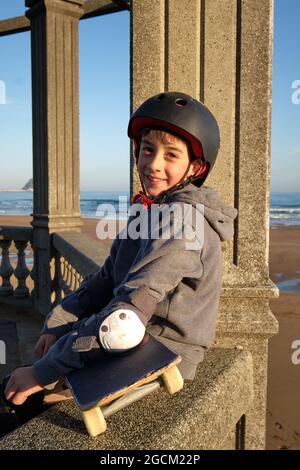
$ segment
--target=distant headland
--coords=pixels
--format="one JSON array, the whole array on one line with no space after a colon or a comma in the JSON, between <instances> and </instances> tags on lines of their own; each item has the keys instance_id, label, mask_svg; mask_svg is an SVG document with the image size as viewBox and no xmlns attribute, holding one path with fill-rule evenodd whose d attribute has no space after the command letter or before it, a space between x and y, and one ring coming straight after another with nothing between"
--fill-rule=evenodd
<instances>
[{"instance_id":1,"label":"distant headland","mask_svg":"<svg viewBox=\"0 0 300 470\"><path fill-rule=\"evenodd\" d=\"M33 178L30 178L27 183L22 187L24 188L18 189L0 189L0 192L16 192L29 191L33 191Z\"/></svg>"},{"instance_id":2,"label":"distant headland","mask_svg":"<svg viewBox=\"0 0 300 470\"><path fill-rule=\"evenodd\" d=\"M33 178L30 178L27 183L26 183L22 189L23 190L33 190Z\"/></svg>"}]
</instances>

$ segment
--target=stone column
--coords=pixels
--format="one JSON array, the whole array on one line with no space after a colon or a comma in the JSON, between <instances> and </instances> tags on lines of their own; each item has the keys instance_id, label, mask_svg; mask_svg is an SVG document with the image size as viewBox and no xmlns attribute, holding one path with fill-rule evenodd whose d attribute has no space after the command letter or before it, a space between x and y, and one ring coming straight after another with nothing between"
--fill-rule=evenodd
<instances>
[{"instance_id":1,"label":"stone column","mask_svg":"<svg viewBox=\"0 0 300 470\"><path fill-rule=\"evenodd\" d=\"M273 0L245 0L237 2L235 47L236 51L235 82L235 100L232 108L235 125L232 129L233 141L232 165L233 199L239 212L232 249L225 247L225 255L223 292L220 308L220 319L216 344L223 346L240 346L252 352L254 365L254 397L253 406L246 416L246 449L260 449L265 448L266 409L268 350L268 338L277 333L277 322L269 308L269 299L278 295L278 289L269 279L269 208L270 176L270 148L272 65L273 23ZM226 181L230 173L224 174L226 170L225 155L223 155L210 182L218 185L223 195L227 192ZM209 2L213 8L215 2Z\"/></svg>"},{"instance_id":2,"label":"stone column","mask_svg":"<svg viewBox=\"0 0 300 470\"><path fill-rule=\"evenodd\" d=\"M81 231L79 171L79 127L78 98L78 21L83 13L83 0L26 0L25 5L30 8L25 12L31 23L32 96L33 144L33 219L32 223L34 230L33 244L35 260L35 307L44 314L48 313L50 308L51 286L50 264L51 258L51 249L50 236L52 232L70 230Z\"/></svg>"},{"instance_id":3,"label":"stone column","mask_svg":"<svg viewBox=\"0 0 300 470\"><path fill-rule=\"evenodd\" d=\"M164 89L164 39L165 35L164 14L164 0L144 0L141 2L137 0L131 1L130 24L131 43L130 48L131 52L130 63L130 79L131 113L147 98L153 94L158 93ZM138 175L134 163L132 149L131 147L131 169L130 188L131 194L136 192L141 189Z\"/></svg>"},{"instance_id":4,"label":"stone column","mask_svg":"<svg viewBox=\"0 0 300 470\"><path fill-rule=\"evenodd\" d=\"M234 239L223 244L224 272L219 321L215 345L222 347L242 347L251 351L254 362L254 403L246 418L246 449L264 449L265 441L267 355L268 338L277 332L277 323L269 307L269 298L278 295L278 290L269 279L268 263L269 239L269 212L271 77L273 26L273 0L158 0L131 0L131 112L146 98L161 91L183 91L203 101L215 114L221 128L221 149L216 165L206 184L217 188L224 200L233 205L240 211L236 221ZM139 182L132 160L131 188L134 193L139 189Z\"/></svg>"}]
</instances>

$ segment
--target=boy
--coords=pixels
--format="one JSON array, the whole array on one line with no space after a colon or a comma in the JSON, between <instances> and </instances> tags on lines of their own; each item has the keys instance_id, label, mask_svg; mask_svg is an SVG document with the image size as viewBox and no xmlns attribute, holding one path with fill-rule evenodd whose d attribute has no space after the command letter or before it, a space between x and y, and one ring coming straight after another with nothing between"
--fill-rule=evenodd
<instances>
[{"instance_id":1,"label":"boy","mask_svg":"<svg viewBox=\"0 0 300 470\"><path fill-rule=\"evenodd\" d=\"M102 268L94 274L87 277L78 290L65 298L47 317L36 350L40 358L33 366L20 368L13 372L6 388L6 398L16 404L22 404L28 396L41 390L48 384L108 352L117 353L137 346L143 340L146 330L183 358L179 368L184 379L193 380L198 362L203 360L204 352L212 343L214 338L221 284L221 241L231 239L233 232L233 221L237 214L235 209L221 201L216 191L203 185L216 160L219 147L219 128L214 116L202 103L185 94L177 92L165 92L150 98L140 106L130 119L128 130L129 137L133 139L135 158L143 190L133 197L133 203L141 203L148 222L147 236L142 238L118 236L112 246L110 254ZM167 238L163 235L163 220L154 218L152 208L170 208L168 213L170 234ZM192 229L198 242L189 249L186 231L182 237L174 236L179 222L182 228ZM183 220L172 210L176 207L184 211L187 206L191 210L192 219ZM194 220L203 213L204 205L204 216L201 227ZM128 226L136 220L136 215L129 215ZM157 236L151 237L153 227Z\"/></svg>"}]
</instances>

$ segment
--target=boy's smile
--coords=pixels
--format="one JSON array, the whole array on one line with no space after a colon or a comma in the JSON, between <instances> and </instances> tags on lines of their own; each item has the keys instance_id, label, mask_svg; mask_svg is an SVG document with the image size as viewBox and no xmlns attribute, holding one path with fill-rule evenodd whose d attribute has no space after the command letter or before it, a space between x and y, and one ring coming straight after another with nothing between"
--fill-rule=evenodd
<instances>
[{"instance_id":1,"label":"boy's smile","mask_svg":"<svg viewBox=\"0 0 300 470\"><path fill-rule=\"evenodd\" d=\"M157 196L168 189L180 182L185 174L185 179L190 175L194 174L196 162L190 162L188 145L184 141L169 134L162 139L159 131L151 130L147 135L142 138L138 162L138 170L148 195Z\"/></svg>"}]
</instances>

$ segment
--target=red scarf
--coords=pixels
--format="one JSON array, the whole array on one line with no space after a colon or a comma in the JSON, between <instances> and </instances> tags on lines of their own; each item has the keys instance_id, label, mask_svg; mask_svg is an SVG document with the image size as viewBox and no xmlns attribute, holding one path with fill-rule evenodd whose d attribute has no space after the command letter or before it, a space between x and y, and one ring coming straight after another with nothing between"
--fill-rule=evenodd
<instances>
[{"instance_id":1,"label":"red scarf","mask_svg":"<svg viewBox=\"0 0 300 470\"><path fill-rule=\"evenodd\" d=\"M131 201L133 203L139 202L142 203L145 209L148 210L150 205L156 203L156 201L149 198L147 196L143 191L139 191L139 193L132 196Z\"/></svg>"}]
</instances>

